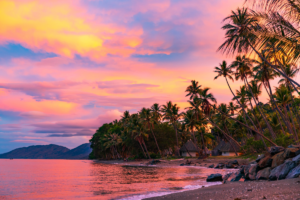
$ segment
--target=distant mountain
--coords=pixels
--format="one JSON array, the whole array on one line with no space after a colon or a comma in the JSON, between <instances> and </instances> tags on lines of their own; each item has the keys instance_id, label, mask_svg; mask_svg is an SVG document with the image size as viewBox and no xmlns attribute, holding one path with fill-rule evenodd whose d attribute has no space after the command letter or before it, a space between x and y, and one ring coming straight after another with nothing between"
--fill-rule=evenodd
<instances>
[{"instance_id":1,"label":"distant mountain","mask_svg":"<svg viewBox=\"0 0 300 200\"><path fill-rule=\"evenodd\" d=\"M57 145L52 144L48 145L37 145L26 147L16 149L9 152L8 153L0 154L0 158L6 158L27 159L88 159L89 154L92 150L89 143L87 143L79 146L71 150L65 147Z\"/></svg>"},{"instance_id":2,"label":"distant mountain","mask_svg":"<svg viewBox=\"0 0 300 200\"><path fill-rule=\"evenodd\" d=\"M83 144L75 148L64 153L59 156L59 158L64 159L87 159L89 155L92 151L92 149L90 147L90 143L86 143L84 144Z\"/></svg>"}]
</instances>

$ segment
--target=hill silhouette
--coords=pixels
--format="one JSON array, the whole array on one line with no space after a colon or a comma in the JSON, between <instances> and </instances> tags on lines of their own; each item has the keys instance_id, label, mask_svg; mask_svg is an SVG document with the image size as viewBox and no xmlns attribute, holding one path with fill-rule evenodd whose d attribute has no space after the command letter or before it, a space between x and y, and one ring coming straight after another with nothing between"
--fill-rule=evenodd
<instances>
[{"instance_id":1,"label":"hill silhouette","mask_svg":"<svg viewBox=\"0 0 300 200\"><path fill-rule=\"evenodd\" d=\"M87 143L79 146L71 150L65 147L53 144L47 145L37 145L26 147L18 148L9 152L2 154L0 154L0 158L4 158L29 159L88 159L89 154L92 150L89 143Z\"/></svg>"}]
</instances>

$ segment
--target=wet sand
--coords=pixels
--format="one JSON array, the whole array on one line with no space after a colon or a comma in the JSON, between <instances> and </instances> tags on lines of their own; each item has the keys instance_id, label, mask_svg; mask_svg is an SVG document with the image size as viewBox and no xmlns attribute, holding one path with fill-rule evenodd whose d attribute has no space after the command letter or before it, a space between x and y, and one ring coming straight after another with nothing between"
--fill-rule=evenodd
<instances>
[{"instance_id":1,"label":"wet sand","mask_svg":"<svg viewBox=\"0 0 300 200\"><path fill-rule=\"evenodd\" d=\"M242 182L236 182L220 185L203 188L195 190L172 194L164 196L158 197L149 198L149 200L181 200L185 199L190 200L240 200L249 199L258 200L262 199L279 200L300 200L300 178L295 179L291 179L276 181L264 181Z\"/></svg>"},{"instance_id":2,"label":"wet sand","mask_svg":"<svg viewBox=\"0 0 300 200\"><path fill-rule=\"evenodd\" d=\"M188 160L192 162L190 166L196 166L207 167L213 164L215 166L220 163L226 163L233 160L237 160L238 161L240 165L246 165L250 163L251 161L246 159L242 159L238 158L230 159L222 157L217 157L219 158L213 157L215 158L199 159L193 158ZM100 160L94 162L98 162L108 164L117 164L135 166L148 166L150 161L153 161L151 160L144 159L142 160L138 160L125 162L122 160L112 160L104 161ZM187 159L166 160L161 159L158 160L162 161L152 166L170 167L177 166L179 166L183 163L186 163Z\"/></svg>"}]
</instances>

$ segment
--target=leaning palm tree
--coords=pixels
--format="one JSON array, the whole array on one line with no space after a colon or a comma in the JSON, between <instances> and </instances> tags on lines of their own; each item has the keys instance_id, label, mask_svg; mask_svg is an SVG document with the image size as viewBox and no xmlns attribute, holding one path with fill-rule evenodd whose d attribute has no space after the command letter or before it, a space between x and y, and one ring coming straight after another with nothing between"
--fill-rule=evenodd
<instances>
[{"instance_id":1,"label":"leaning palm tree","mask_svg":"<svg viewBox=\"0 0 300 200\"><path fill-rule=\"evenodd\" d=\"M296 84L299 88L300 85L296 82L288 77L284 72L264 58L260 52L258 51L257 46L261 47L262 42L261 41L262 39L258 37L256 33L262 29L260 25L258 20L258 16L250 14L247 8L241 8L243 9L238 8L237 11L232 11L231 15L230 15L224 19L224 23L226 21L228 22L221 28L226 31L225 35L226 41L219 47L218 51L221 51L226 54L234 54L236 53L241 54L245 54L249 53L253 51L262 59L274 70L290 80L292 84Z\"/></svg>"},{"instance_id":2,"label":"leaning palm tree","mask_svg":"<svg viewBox=\"0 0 300 200\"><path fill-rule=\"evenodd\" d=\"M162 156L162 154L156 139L156 137L153 131L153 125L155 122L152 115L153 115L151 111L151 109L142 108L142 110L140 112L140 116L141 120L142 120L146 123L148 127L151 132L156 144L159 154Z\"/></svg>"}]
</instances>

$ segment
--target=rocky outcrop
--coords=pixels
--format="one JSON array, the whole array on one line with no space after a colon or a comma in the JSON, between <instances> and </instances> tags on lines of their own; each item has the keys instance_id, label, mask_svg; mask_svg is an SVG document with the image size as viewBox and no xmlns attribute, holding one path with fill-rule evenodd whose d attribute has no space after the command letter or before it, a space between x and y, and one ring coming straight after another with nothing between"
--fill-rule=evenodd
<instances>
[{"instance_id":1,"label":"rocky outcrop","mask_svg":"<svg viewBox=\"0 0 300 200\"><path fill-rule=\"evenodd\" d=\"M207 167L209 168L214 168L214 164L213 164L209 166Z\"/></svg>"},{"instance_id":2,"label":"rocky outcrop","mask_svg":"<svg viewBox=\"0 0 300 200\"><path fill-rule=\"evenodd\" d=\"M290 171L286 178L289 179L293 178L297 178L300 177L300 165L298 165L298 166Z\"/></svg>"},{"instance_id":3,"label":"rocky outcrop","mask_svg":"<svg viewBox=\"0 0 300 200\"><path fill-rule=\"evenodd\" d=\"M266 168L267 167L271 167L273 160L271 155L270 154L265 156L258 162L258 165L261 170L262 169Z\"/></svg>"},{"instance_id":4,"label":"rocky outcrop","mask_svg":"<svg viewBox=\"0 0 300 200\"><path fill-rule=\"evenodd\" d=\"M259 171L258 172L256 176L256 180L268 180L270 175L271 169L272 168L268 167L264 169Z\"/></svg>"},{"instance_id":5,"label":"rocky outcrop","mask_svg":"<svg viewBox=\"0 0 300 200\"><path fill-rule=\"evenodd\" d=\"M290 151L289 149L285 149L285 150L273 156L272 159L273 159L271 168L273 169L274 168L284 163L285 160L290 157Z\"/></svg>"},{"instance_id":6,"label":"rocky outcrop","mask_svg":"<svg viewBox=\"0 0 300 200\"><path fill-rule=\"evenodd\" d=\"M217 169L223 169L225 165L224 163L220 163L214 168Z\"/></svg>"},{"instance_id":7,"label":"rocky outcrop","mask_svg":"<svg viewBox=\"0 0 300 200\"><path fill-rule=\"evenodd\" d=\"M209 176L208 177L206 180L208 182L214 182L223 181L222 175L218 173L216 174L212 174Z\"/></svg>"},{"instance_id":8,"label":"rocky outcrop","mask_svg":"<svg viewBox=\"0 0 300 200\"><path fill-rule=\"evenodd\" d=\"M248 165L243 166L239 166L240 170L239 171L226 176L224 183L238 181L266 180L279 180L287 178L295 178L300 177L300 146L296 145L291 145L285 149L282 147L271 147L269 152L261 155L256 159L256 162L253 162ZM231 162L226 165L233 165Z\"/></svg>"}]
</instances>

